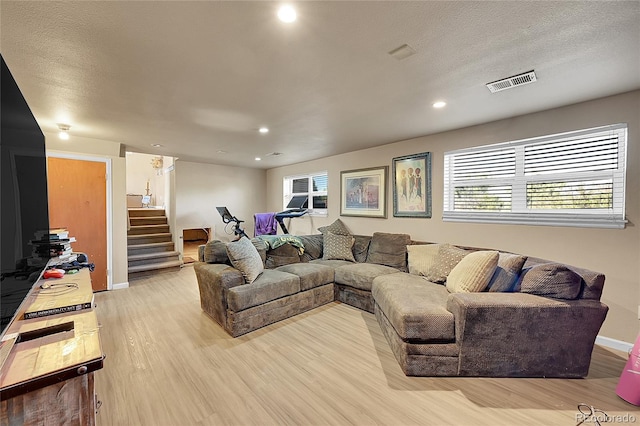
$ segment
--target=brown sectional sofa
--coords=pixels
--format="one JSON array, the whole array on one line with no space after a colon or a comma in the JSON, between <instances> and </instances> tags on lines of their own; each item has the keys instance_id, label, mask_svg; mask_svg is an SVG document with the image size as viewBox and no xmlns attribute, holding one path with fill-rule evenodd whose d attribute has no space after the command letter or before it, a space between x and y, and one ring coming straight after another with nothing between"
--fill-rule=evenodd
<instances>
[{"instance_id":1,"label":"brown sectional sofa","mask_svg":"<svg viewBox=\"0 0 640 426\"><path fill-rule=\"evenodd\" d=\"M286 244L275 249L268 249L261 240L252 239L267 269L252 283L245 284L242 274L231 265L224 252L224 243L212 242L200 247L199 260L195 266L202 309L234 337L336 300L375 314L385 337L405 374L415 376L565 377L583 377L587 375L595 339L609 309L600 300L605 276L595 272L534 258L527 258L514 290L507 292L450 293L444 285L428 281L422 276L408 273L406 249L398 250L403 244L426 244L407 240L408 236L376 233L372 236L355 236L353 251L355 262L323 258L323 235L299 236L306 250L302 256L296 247ZM555 298L570 275L576 277L577 295L571 299ZM529 288L532 283L555 297L541 296ZM481 250L465 247L470 252Z\"/></svg>"}]
</instances>

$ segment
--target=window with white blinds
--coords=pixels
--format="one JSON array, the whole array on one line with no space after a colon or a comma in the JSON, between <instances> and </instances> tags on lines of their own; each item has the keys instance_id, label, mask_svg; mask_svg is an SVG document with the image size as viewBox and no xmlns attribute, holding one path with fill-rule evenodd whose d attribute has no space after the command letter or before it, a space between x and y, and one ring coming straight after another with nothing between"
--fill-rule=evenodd
<instances>
[{"instance_id":1,"label":"window with white blinds","mask_svg":"<svg viewBox=\"0 0 640 426\"><path fill-rule=\"evenodd\" d=\"M626 123L603 127L448 152L444 156L444 203L443 220L452 221L619 228L625 227L624 208L627 128Z\"/></svg>"},{"instance_id":2,"label":"window with white blinds","mask_svg":"<svg viewBox=\"0 0 640 426\"><path fill-rule=\"evenodd\" d=\"M294 196L301 195L308 195L308 204L309 214L318 215L327 215L327 204L328 196L327 192L328 186L328 176L326 171L312 174L292 176L285 177L283 180L283 192L284 196L283 203L283 209L285 209L289 202Z\"/></svg>"}]
</instances>

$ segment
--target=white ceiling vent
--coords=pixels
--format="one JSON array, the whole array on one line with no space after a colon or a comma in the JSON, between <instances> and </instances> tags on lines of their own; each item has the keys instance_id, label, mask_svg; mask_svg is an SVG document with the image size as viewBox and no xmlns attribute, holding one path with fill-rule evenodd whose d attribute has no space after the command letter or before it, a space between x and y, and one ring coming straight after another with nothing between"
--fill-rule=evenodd
<instances>
[{"instance_id":1,"label":"white ceiling vent","mask_svg":"<svg viewBox=\"0 0 640 426\"><path fill-rule=\"evenodd\" d=\"M402 60L407 58L417 53L412 47L407 44L404 44L393 50L388 52L388 54L398 60Z\"/></svg>"},{"instance_id":2,"label":"white ceiling vent","mask_svg":"<svg viewBox=\"0 0 640 426\"><path fill-rule=\"evenodd\" d=\"M266 153L265 157L274 156L279 156L284 154L280 152L272 152L267 154Z\"/></svg>"},{"instance_id":3,"label":"white ceiling vent","mask_svg":"<svg viewBox=\"0 0 640 426\"><path fill-rule=\"evenodd\" d=\"M486 84L487 88L493 93L505 90L519 86L535 82L537 80L534 70L528 72L503 79Z\"/></svg>"}]
</instances>

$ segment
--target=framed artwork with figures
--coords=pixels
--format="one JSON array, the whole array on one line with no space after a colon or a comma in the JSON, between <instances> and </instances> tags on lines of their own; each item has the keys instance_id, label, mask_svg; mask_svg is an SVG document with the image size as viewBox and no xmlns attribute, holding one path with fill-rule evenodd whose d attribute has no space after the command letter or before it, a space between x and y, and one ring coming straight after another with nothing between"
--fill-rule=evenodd
<instances>
[{"instance_id":1,"label":"framed artwork with figures","mask_svg":"<svg viewBox=\"0 0 640 426\"><path fill-rule=\"evenodd\" d=\"M424 153L415 154L394 158L392 165L393 207L393 213L394 217L408 217L431 218L431 152Z\"/></svg>"}]
</instances>

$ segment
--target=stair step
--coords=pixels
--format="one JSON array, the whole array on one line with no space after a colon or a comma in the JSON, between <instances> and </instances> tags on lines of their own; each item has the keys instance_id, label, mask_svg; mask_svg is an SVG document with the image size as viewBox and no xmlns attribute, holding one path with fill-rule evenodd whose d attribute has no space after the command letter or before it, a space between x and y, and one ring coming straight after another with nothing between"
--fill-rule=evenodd
<instances>
[{"instance_id":1,"label":"stair step","mask_svg":"<svg viewBox=\"0 0 640 426\"><path fill-rule=\"evenodd\" d=\"M154 234L130 235L127 236L128 246L143 244L151 243L168 242L172 241L172 233L156 233Z\"/></svg>"},{"instance_id":2,"label":"stair step","mask_svg":"<svg viewBox=\"0 0 640 426\"><path fill-rule=\"evenodd\" d=\"M129 217L147 217L151 216L155 217L160 216L166 216L164 209L146 208L128 208Z\"/></svg>"},{"instance_id":3,"label":"stair step","mask_svg":"<svg viewBox=\"0 0 640 426\"><path fill-rule=\"evenodd\" d=\"M170 229L168 224L152 224L150 225L132 225L128 231L128 235L145 235L152 234L169 233Z\"/></svg>"},{"instance_id":4,"label":"stair step","mask_svg":"<svg viewBox=\"0 0 640 426\"><path fill-rule=\"evenodd\" d=\"M173 260L169 261L133 266L129 267L128 270L129 274L133 273L149 271L164 269L171 268L178 268L182 265L182 261L178 260Z\"/></svg>"},{"instance_id":5,"label":"stair step","mask_svg":"<svg viewBox=\"0 0 640 426\"><path fill-rule=\"evenodd\" d=\"M156 242L154 243L146 243L131 245L133 244L128 244L128 255L136 255L152 253L157 253L170 251L174 251L174 242Z\"/></svg>"},{"instance_id":6,"label":"stair step","mask_svg":"<svg viewBox=\"0 0 640 426\"><path fill-rule=\"evenodd\" d=\"M131 261L145 260L157 258L170 257L175 256L179 256L180 253L177 251L161 251L163 252L151 253L137 254L128 256L128 260Z\"/></svg>"},{"instance_id":7,"label":"stair step","mask_svg":"<svg viewBox=\"0 0 640 426\"><path fill-rule=\"evenodd\" d=\"M132 226L149 225L160 225L167 224L167 220L166 216L149 216L147 217L130 217L130 223Z\"/></svg>"}]
</instances>

